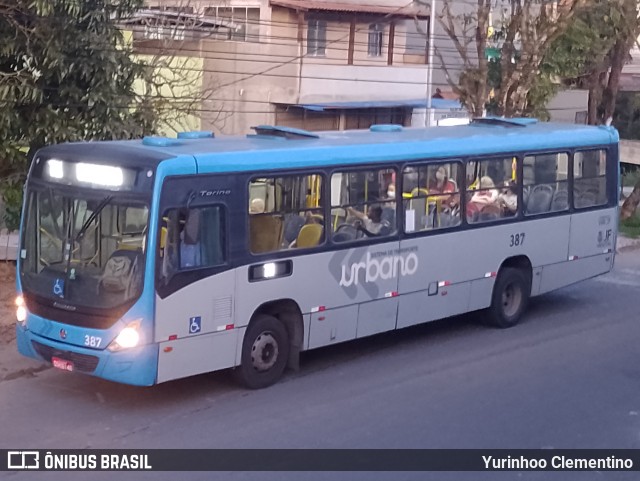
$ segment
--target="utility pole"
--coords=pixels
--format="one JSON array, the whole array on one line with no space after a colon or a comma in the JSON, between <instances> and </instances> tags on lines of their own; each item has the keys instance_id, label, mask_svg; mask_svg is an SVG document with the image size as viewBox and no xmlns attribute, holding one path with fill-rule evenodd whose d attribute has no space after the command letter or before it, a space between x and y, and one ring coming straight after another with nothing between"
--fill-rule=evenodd
<instances>
[{"instance_id":1,"label":"utility pole","mask_svg":"<svg viewBox=\"0 0 640 481\"><path fill-rule=\"evenodd\" d=\"M433 63L435 46L434 41L435 37L434 33L435 27L435 6L436 0L431 0L429 23L428 48L427 83L427 90L425 124L426 127L434 126L435 117L432 105L433 85Z\"/></svg>"}]
</instances>

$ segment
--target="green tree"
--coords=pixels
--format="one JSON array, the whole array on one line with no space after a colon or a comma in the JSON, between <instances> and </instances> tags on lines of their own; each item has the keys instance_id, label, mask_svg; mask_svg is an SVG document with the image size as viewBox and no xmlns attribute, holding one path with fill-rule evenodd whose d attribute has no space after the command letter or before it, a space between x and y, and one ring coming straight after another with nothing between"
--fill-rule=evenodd
<instances>
[{"instance_id":1,"label":"green tree","mask_svg":"<svg viewBox=\"0 0 640 481\"><path fill-rule=\"evenodd\" d=\"M443 53L436 48L436 54L445 73L448 82L472 116L480 116L487 107L498 115L512 116L526 114L530 109L529 103L530 93L538 84L538 78L546 56L557 38L564 33L578 9L589 0L566 0L562 2L545 2L534 0L511 0L496 4L490 0L479 0L475 2L457 2L453 0L442 0L440 13L435 12L440 25L450 41L458 59L453 61L451 55L447 55L447 62ZM493 52L493 59L488 58L488 52ZM427 0L417 0L422 4L428 4ZM461 75L455 75L459 69ZM492 99L488 105L490 95Z\"/></svg>"},{"instance_id":2,"label":"green tree","mask_svg":"<svg viewBox=\"0 0 640 481\"><path fill-rule=\"evenodd\" d=\"M141 7L144 0L0 0L0 180L25 173L30 156L43 145L66 141L133 138L153 131L158 120L159 99L152 94L154 88L139 88L152 81L153 75L149 66L134 59L117 24Z\"/></svg>"},{"instance_id":3,"label":"green tree","mask_svg":"<svg viewBox=\"0 0 640 481\"><path fill-rule=\"evenodd\" d=\"M565 87L577 86L581 88L589 88L584 82L588 72L597 65L601 65L614 42L617 34L616 27L620 17L619 4L608 0L589 0L578 9L564 32L555 39L545 54L535 83L528 96L528 108L531 115L542 118L549 118L545 107L550 99L560 88Z\"/></svg>"}]
</instances>

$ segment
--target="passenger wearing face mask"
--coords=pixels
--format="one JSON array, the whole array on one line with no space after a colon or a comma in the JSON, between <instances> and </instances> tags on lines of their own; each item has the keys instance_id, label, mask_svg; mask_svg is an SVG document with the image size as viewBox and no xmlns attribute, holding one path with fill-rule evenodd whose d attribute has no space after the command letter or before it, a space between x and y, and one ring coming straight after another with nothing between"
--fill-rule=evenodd
<instances>
[{"instance_id":1,"label":"passenger wearing face mask","mask_svg":"<svg viewBox=\"0 0 640 481\"><path fill-rule=\"evenodd\" d=\"M395 184L394 183L390 183L387 189L387 199L394 200L396 196Z\"/></svg>"},{"instance_id":2,"label":"passenger wearing face mask","mask_svg":"<svg viewBox=\"0 0 640 481\"><path fill-rule=\"evenodd\" d=\"M440 194L453 193L457 190L454 182L449 179L446 173L446 170L444 166L440 166L437 170L435 175L435 179L432 179L427 187L429 194Z\"/></svg>"},{"instance_id":3,"label":"passenger wearing face mask","mask_svg":"<svg viewBox=\"0 0 640 481\"><path fill-rule=\"evenodd\" d=\"M454 193L457 191L456 184L448 177L444 166L439 166L436 172L435 178L430 181L428 185L428 192L430 201L435 200L442 208L454 209L459 203L459 195ZM450 195L442 195L444 194L452 194Z\"/></svg>"}]
</instances>

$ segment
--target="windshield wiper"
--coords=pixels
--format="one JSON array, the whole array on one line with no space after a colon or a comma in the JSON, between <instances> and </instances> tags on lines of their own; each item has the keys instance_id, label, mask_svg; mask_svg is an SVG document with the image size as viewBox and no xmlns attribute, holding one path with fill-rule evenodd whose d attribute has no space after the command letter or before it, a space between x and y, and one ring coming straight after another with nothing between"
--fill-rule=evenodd
<instances>
[{"instance_id":1,"label":"windshield wiper","mask_svg":"<svg viewBox=\"0 0 640 481\"><path fill-rule=\"evenodd\" d=\"M112 199L114 197L111 195L107 195L99 204L89 217L83 224L77 233L74 238L74 242L80 240L90 225L97 217L100 213Z\"/></svg>"}]
</instances>

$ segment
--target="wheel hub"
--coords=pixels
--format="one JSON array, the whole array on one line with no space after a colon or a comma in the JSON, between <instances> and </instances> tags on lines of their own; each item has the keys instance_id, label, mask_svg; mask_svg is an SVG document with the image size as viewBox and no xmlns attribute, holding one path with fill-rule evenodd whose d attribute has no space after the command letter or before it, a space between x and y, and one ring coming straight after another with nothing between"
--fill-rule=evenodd
<instances>
[{"instance_id":1,"label":"wheel hub","mask_svg":"<svg viewBox=\"0 0 640 481\"><path fill-rule=\"evenodd\" d=\"M514 283L511 283L506 286L503 292L502 297L502 304L503 310L505 315L509 317L515 315L519 308L522 301L522 291L519 286Z\"/></svg>"},{"instance_id":2,"label":"wheel hub","mask_svg":"<svg viewBox=\"0 0 640 481\"><path fill-rule=\"evenodd\" d=\"M264 332L257 336L252 346L251 353L251 357L253 368L260 372L270 370L275 364L278 358L279 350L277 341L270 332Z\"/></svg>"}]
</instances>

